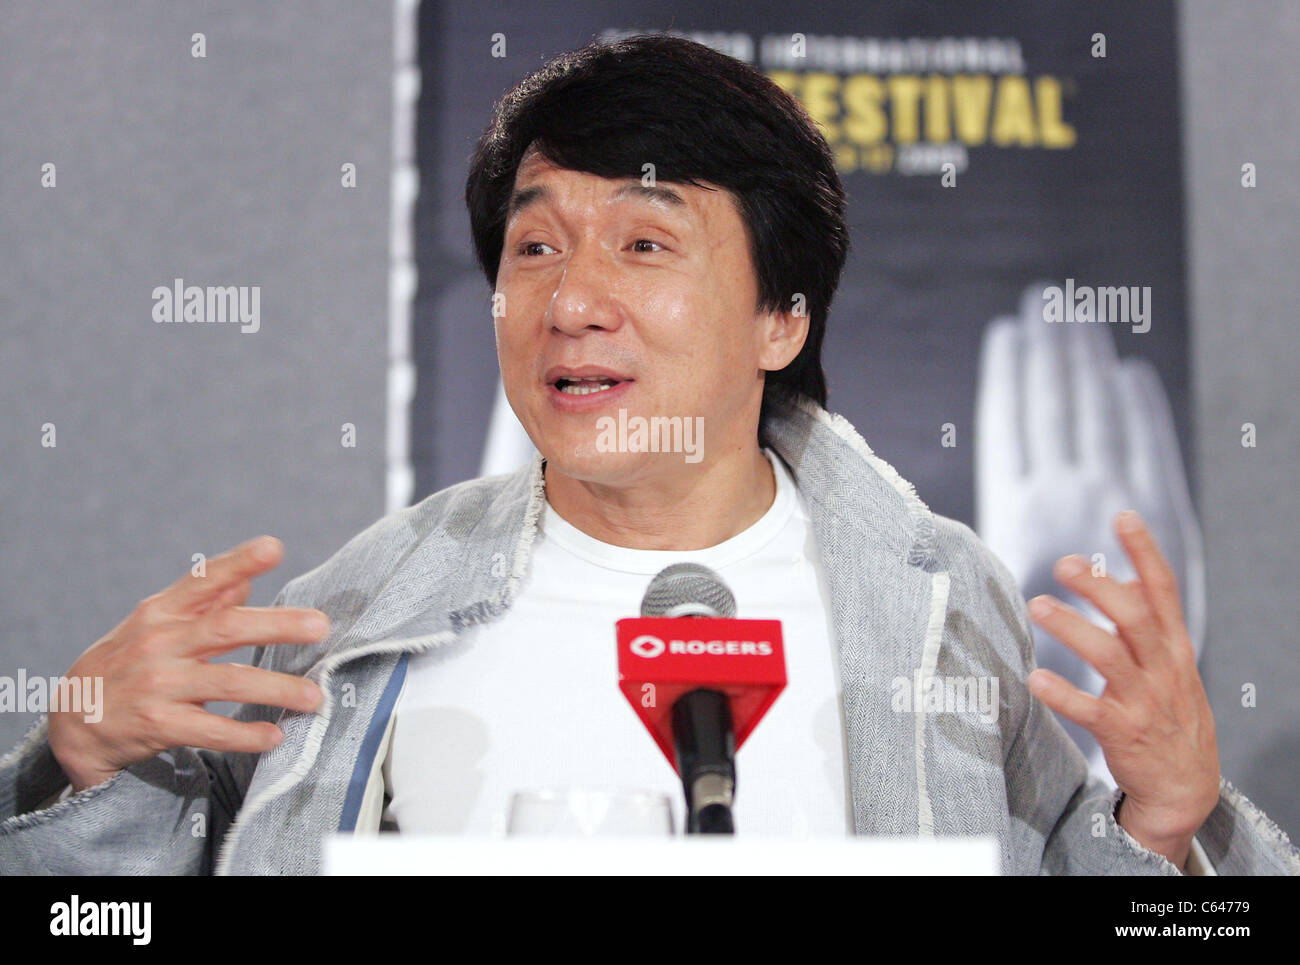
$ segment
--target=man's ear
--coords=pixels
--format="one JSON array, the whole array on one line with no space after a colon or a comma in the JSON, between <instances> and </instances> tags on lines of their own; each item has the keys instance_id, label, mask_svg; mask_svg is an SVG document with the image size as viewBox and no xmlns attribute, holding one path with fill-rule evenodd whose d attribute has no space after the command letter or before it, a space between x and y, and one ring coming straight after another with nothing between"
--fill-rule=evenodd
<instances>
[{"instance_id":1,"label":"man's ear","mask_svg":"<svg viewBox=\"0 0 1300 965\"><path fill-rule=\"evenodd\" d=\"M759 324L761 341L759 348L759 367L764 370L773 371L783 369L797 357L807 338L810 320L806 309L801 308L767 313L761 316Z\"/></svg>"}]
</instances>

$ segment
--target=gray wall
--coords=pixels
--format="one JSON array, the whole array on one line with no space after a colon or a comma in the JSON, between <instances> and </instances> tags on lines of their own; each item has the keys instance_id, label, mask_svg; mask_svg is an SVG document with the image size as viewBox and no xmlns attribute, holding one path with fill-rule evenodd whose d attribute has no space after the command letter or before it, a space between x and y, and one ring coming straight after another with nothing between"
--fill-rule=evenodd
<instances>
[{"instance_id":1,"label":"gray wall","mask_svg":"<svg viewBox=\"0 0 1300 965\"><path fill-rule=\"evenodd\" d=\"M1300 559L1296 522L1300 517L1300 431L1292 411L1300 378L1295 296L1300 248L1300 189L1294 168L1300 156L1300 5L1291 0L1258 0L1249 4L1192 0L1182 5L1186 174L1188 190L1194 388L1199 439L1200 499L1207 551L1208 627L1203 669L1217 724L1222 770L1293 837L1300 835L1300 715L1296 591ZM1259 183L1253 190L1241 187L1241 165L1255 163ZM1257 426L1258 447L1242 448L1240 428L1247 421ZM1258 706L1242 708L1241 687L1250 682L1258 689Z\"/></svg>"},{"instance_id":2,"label":"gray wall","mask_svg":"<svg viewBox=\"0 0 1300 965\"><path fill-rule=\"evenodd\" d=\"M384 511L384 427L393 12L388 2L278 2L273 4L70 2L7 2L0 23L0 339L0 674L58 674L146 596L185 573L194 552L211 554L261 532L274 533L288 545L285 564L257 583L252 603L265 605L287 579L317 564ZM249 335L230 325L155 324L151 291L177 277L198 285L261 286L261 330ZM8 750L36 717L0 713L0 745ZM339 167L349 161L358 167L358 187L342 188ZM41 165L57 165L57 188L40 187ZM207 59L190 57L194 32L206 34ZM339 444L345 421L357 425L357 448ZM56 425L57 448L41 448L41 425Z\"/></svg>"}]
</instances>

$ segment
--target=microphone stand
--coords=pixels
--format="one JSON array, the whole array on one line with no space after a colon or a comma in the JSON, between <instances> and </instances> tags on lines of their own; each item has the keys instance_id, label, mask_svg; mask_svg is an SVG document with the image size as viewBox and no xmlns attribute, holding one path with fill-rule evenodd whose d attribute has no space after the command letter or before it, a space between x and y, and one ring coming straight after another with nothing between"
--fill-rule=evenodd
<instances>
[{"instance_id":1,"label":"microphone stand","mask_svg":"<svg viewBox=\"0 0 1300 965\"><path fill-rule=\"evenodd\" d=\"M701 688L689 692L677 700L672 710L672 724L678 771L682 779L687 809L686 834L735 834L732 810L736 785L734 729L727 697L719 691Z\"/></svg>"}]
</instances>

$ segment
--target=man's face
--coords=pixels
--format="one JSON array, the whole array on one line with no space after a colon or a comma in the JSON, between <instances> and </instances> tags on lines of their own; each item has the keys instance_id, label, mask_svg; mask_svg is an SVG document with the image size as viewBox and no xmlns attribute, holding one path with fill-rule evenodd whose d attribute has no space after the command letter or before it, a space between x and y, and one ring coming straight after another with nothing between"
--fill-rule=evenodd
<instances>
[{"instance_id":1,"label":"man's face","mask_svg":"<svg viewBox=\"0 0 1300 965\"><path fill-rule=\"evenodd\" d=\"M601 444L601 417L682 417L703 417L703 463L749 436L752 445L763 384L763 368L780 368L796 354L804 336L772 338L774 329L788 330L789 318L756 314L757 285L744 224L730 192L665 182L647 190L638 179L613 180L560 168L530 152L518 168L498 274L496 295L505 297L494 326L506 396L535 445L555 469L575 479L618 486L689 465L682 453L608 451L608 434Z\"/></svg>"}]
</instances>

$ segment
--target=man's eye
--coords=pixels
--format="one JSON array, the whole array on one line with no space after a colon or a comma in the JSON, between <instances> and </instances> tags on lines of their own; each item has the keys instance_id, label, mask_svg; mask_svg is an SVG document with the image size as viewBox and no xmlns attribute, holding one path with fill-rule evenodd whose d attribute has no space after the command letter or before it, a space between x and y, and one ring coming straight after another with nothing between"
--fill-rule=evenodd
<instances>
[{"instance_id":1,"label":"man's eye","mask_svg":"<svg viewBox=\"0 0 1300 965\"><path fill-rule=\"evenodd\" d=\"M659 244L648 239L639 239L634 242L634 247L641 244L652 245L659 249L663 248ZM645 252L643 248L643 253L654 253L652 252Z\"/></svg>"},{"instance_id":2,"label":"man's eye","mask_svg":"<svg viewBox=\"0 0 1300 965\"><path fill-rule=\"evenodd\" d=\"M531 256L530 249L538 247L551 247L541 242L526 242L516 247L516 254L524 256Z\"/></svg>"}]
</instances>

